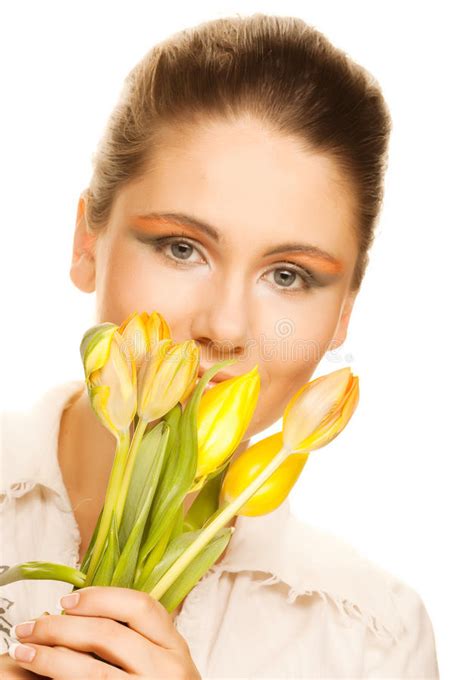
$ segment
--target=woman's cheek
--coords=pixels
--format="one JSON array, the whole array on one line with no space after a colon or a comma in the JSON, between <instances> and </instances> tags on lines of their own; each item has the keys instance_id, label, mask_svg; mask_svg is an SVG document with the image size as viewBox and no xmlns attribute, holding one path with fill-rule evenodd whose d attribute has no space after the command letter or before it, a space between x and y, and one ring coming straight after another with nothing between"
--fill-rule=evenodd
<instances>
[{"instance_id":1,"label":"woman's cheek","mask_svg":"<svg viewBox=\"0 0 474 680\"><path fill-rule=\"evenodd\" d=\"M107 320L119 324L133 311L158 311L172 324L172 318L179 318L193 309L193 297L197 292L188 285L184 285L186 280L176 272L165 267L159 263L153 255L145 257L143 253L131 252L128 256L117 248L110 251L107 269L103 277L103 284L102 289L97 291L97 296L101 299L100 308L101 320Z\"/></svg>"},{"instance_id":2,"label":"woman's cheek","mask_svg":"<svg viewBox=\"0 0 474 680\"><path fill-rule=\"evenodd\" d=\"M263 384L249 430L249 436L255 436L280 419L285 405L289 399L289 391L292 381L287 378L279 383L278 381L267 384Z\"/></svg>"}]
</instances>

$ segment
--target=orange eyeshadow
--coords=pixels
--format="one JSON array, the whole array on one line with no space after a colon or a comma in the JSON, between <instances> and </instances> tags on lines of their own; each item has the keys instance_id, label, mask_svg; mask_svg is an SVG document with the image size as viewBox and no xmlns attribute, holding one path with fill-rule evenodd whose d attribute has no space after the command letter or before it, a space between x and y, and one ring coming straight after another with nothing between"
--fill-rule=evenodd
<instances>
[{"instance_id":1,"label":"orange eyeshadow","mask_svg":"<svg viewBox=\"0 0 474 680\"><path fill-rule=\"evenodd\" d=\"M335 262L328 261L326 258L315 255L311 255L295 252L291 254L291 258L307 264L309 266L314 263L317 263L318 268L324 273L331 274L338 274L344 272L344 265L339 260Z\"/></svg>"},{"instance_id":2,"label":"orange eyeshadow","mask_svg":"<svg viewBox=\"0 0 474 680\"><path fill-rule=\"evenodd\" d=\"M132 223L146 231L153 232L156 227L167 225L172 223L168 220L156 218L150 218L137 216L137 217L132 218ZM186 229L185 225L179 225L180 228ZM191 233L192 229L189 229L187 231Z\"/></svg>"}]
</instances>

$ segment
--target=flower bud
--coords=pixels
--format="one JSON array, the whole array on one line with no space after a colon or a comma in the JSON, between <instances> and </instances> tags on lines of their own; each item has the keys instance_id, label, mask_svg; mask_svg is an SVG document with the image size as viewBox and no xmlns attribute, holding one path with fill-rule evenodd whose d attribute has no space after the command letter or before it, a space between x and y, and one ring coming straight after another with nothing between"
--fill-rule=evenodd
<instances>
[{"instance_id":1,"label":"flower bud","mask_svg":"<svg viewBox=\"0 0 474 680\"><path fill-rule=\"evenodd\" d=\"M171 339L165 338L158 342L156 349L146 358L141 366L138 376L138 415L148 422L160 418L175 406L189 390L190 384L194 385L199 366L199 348L193 340L189 340L182 343L173 343Z\"/></svg>"},{"instance_id":2,"label":"flower bud","mask_svg":"<svg viewBox=\"0 0 474 680\"><path fill-rule=\"evenodd\" d=\"M349 366L320 377L306 384L294 394L286 406L283 416L283 444L289 451L302 453L311 451L325 445L334 439L344 428L350 419L358 403L359 394L358 377L353 375Z\"/></svg>"},{"instance_id":3,"label":"flower bud","mask_svg":"<svg viewBox=\"0 0 474 680\"><path fill-rule=\"evenodd\" d=\"M169 326L162 315L155 311L150 316L146 311L139 314L135 311L126 318L119 328L119 331L124 338L135 361L137 372L138 372L144 359L147 355L155 350L158 344L162 339L171 337Z\"/></svg>"},{"instance_id":4,"label":"flower bud","mask_svg":"<svg viewBox=\"0 0 474 680\"><path fill-rule=\"evenodd\" d=\"M115 324L103 323L93 327L86 332L81 343L81 349L87 389L92 407L97 416L104 426L117 437L119 432L127 430L136 412L136 373L135 364L126 343Z\"/></svg>"},{"instance_id":5,"label":"flower bud","mask_svg":"<svg viewBox=\"0 0 474 680\"><path fill-rule=\"evenodd\" d=\"M199 406L197 419L198 425L198 462L196 474L196 479L201 478L220 467L227 460L237 447L245 433L249 425L255 410L260 390L260 377L257 364L252 370L242 375L218 383L203 393Z\"/></svg>"},{"instance_id":6,"label":"flower bud","mask_svg":"<svg viewBox=\"0 0 474 680\"><path fill-rule=\"evenodd\" d=\"M263 439L252 445L242 452L230 465L223 480L219 500L219 506L229 503L239 496L249 485L266 467L283 446L282 431ZM271 512L279 506L286 498L296 482L310 454L290 454L239 510L236 514L250 516L262 515Z\"/></svg>"}]
</instances>

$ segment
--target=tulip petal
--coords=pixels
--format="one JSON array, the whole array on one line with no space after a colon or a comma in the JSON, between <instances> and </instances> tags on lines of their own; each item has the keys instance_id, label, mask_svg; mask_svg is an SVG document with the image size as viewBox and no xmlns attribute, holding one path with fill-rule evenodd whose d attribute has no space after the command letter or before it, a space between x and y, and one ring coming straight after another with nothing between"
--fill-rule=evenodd
<instances>
[{"instance_id":1,"label":"tulip petal","mask_svg":"<svg viewBox=\"0 0 474 680\"><path fill-rule=\"evenodd\" d=\"M351 368L345 367L313 380L306 384L295 393L286 406L283 416L283 443L290 451L298 451L302 448L301 443L308 440L319 427L337 413L351 379Z\"/></svg>"},{"instance_id":2,"label":"tulip petal","mask_svg":"<svg viewBox=\"0 0 474 680\"><path fill-rule=\"evenodd\" d=\"M176 405L182 399L184 394L189 393L190 382L194 386L195 377L199 366L199 351L195 342L192 340L169 346L167 351L157 369L151 385L146 412L146 417L151 420L157 419Z\"/></svg>"},{"instance_id":3,"label":"tulip petal","mask_svg":"<svg viewBox=\"0 0 474 680\"><path fill-rule=\"evenodd\" d=\"M162 315L155 311L153 311L148 317L146 324L147 331L149 342L149 351L154 352L158 343L163 339L171 339L171 333L170 328L165 319Z\"/></svg>"},{"instance_id":4,"label":"tulip petal","mask_svg":"<svg viewBox=\"0 0 474 680\"><path fill-rule=\"evenodd\" d=\"M204 477L223 464L233 453L242 439L252 419L257 403L260 390L260 377L257 364L252 370L245 374L220 382L204 393L199 406L198 417L198 461L197 478Z\"/></svg>"},{"instance_id":5,"label":"tulip petal","mask_svg":"<svg viewBox=\"0 0 474 680\"><path fill-rule=\"evenodd\" d=\"M86 380L88 380L90 374L103 366L107 360L113 335L117 328L115 324L105 322L92 327L85 333L81 342L80 349L81 357L85 372Z\"/></svg>"},{"instance_id":6,"label":"tulip petal","mask_svg":"<svg viewBox=\"0 0 474 680\"><path fill-rule=\"evenodd\" d=\"M146 325L142 316L136 312L132 312L122 324L118 330L125 342L138 370L145 356L149 349L149 343Z\"/></svg>"},{"instance_id":7,"label":"tulip petal","mask_svg":"<svg viewBox=\"0 0 474 680\"><path fill-rule=\"evenodd\" d=\"M109 357L98 376L94 378L94 383L111 387L106 405L107 417L114 425L116 430L123 430L129 426L136 412L136 386L135 365L125 342L120 334L116 332L112 339Z\"/></svg>"},{"instance_id":8,"label":"tulip petal","mask_svg":"<svg viewBox=\"0 0 474 680\"><path fill-rule=\"evenodd\" d=\"M89 389L89 397L92 408L94 412L100 421L112 434L116 435L117 429L110 417L107 410L107 405L110 395L110 387L106 385L99 385Z\"/></svg>"},{"instance_id":9,"label":"tulip petal","mask_svg":"<svg viewBox=\"0 0 474 680\"><path fill-rule=\"evenodd\" d=\"M359 401L358 376L353 376L347 387L347 390L339 406L339 409L329 415L323 422L307 439L300 442L298 446L298 452L309 452L320 448L326 445L335 439L343 430L352 416Z\"/></svg>"}]
</instances>

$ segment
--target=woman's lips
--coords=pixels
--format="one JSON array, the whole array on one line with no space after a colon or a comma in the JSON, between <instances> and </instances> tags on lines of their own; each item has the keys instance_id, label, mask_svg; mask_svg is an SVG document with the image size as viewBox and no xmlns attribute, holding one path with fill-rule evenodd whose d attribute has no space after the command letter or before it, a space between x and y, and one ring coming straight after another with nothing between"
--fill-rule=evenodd
<instances>
[{"instance_id":1,"label":"woman's lips","mask_svg":"<svg viewBox=\"0 0 474 680\"><path fill-rule=\"evenodd\" d=\"M219 372L215 374L209 382L209 384L213 383L215 384L223 381L238 376L231 375L221 371L219 371ZM203 367L200 367L198 371L198 378L200 379L202 376L208 369Z\"/></svg>"}]
</instances>

